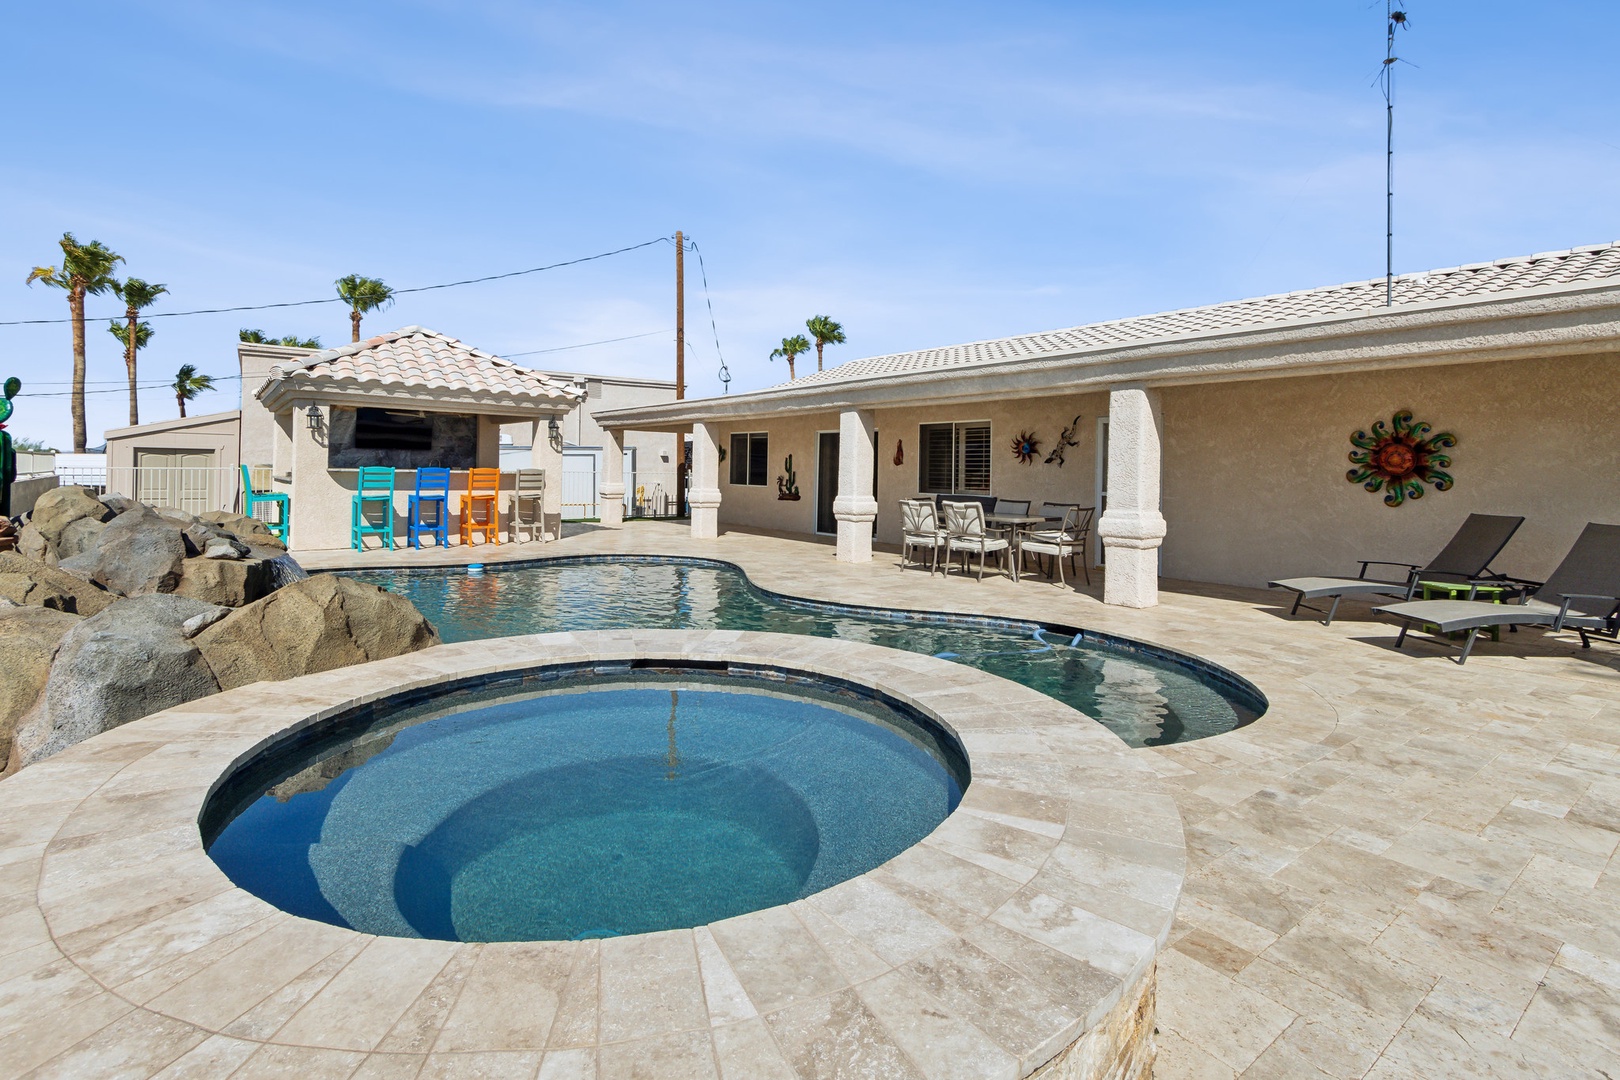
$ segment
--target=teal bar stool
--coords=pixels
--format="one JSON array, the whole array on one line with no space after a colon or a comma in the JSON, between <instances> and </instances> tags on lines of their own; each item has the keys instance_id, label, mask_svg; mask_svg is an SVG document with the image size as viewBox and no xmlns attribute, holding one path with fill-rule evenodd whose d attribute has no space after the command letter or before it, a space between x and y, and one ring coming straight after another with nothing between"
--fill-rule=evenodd
<instances>
[{"instance_id":1,"label":"teal bar stool","mask_svg":"<svg viewBox=\"0 0 1620 1080\"><path fill-rule=\"evenodd\" d=\"M353 548L358 551L364 550L364 536L369 535L381 535L383 542L383 550L392 550L394 546L394 503L395 469L391 467L361 467L358 471L358 485L352 501L351 538ZM381 505L381 521L373 526L366 514L368 503Z\"/></svg>"},{"instance_id":2,"label":"teal bar stool","mask_svg":"<svg viewBox=\"0 0 1620 1080\"><path fill-rule=\"evenodd\" d=\"M290 497L284 493L255 491L250 476L249 465L240 465L244 502L244 514L249 517L253 517L255 507L263 505L277 506L278 512L276 520L265 520L266 527L285 545L288 541L290 518Z\"/></svg>"}]
</instances>

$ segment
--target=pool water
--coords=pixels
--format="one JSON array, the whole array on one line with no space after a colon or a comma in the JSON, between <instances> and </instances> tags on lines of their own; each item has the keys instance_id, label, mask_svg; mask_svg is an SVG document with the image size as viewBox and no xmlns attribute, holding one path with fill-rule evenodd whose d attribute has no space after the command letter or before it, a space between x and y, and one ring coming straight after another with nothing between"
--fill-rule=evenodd
<instances>
[{"instance_id":1,"label":"pool water","mask_svg":"<svg viewBox=\"0 0 1620 1080\"><path fill-rule=\"evenodd\" d=\"M876 867L922 839L955 808L968 778L955 741L902 708L804 679L632 671L626 669L500 686L377 712L314 745L272 753L225 787L204 816L208 853L237 885L294 914L374 934L465 941L550 940L609 936L694 926L799 899Z\"/></svg>"},{"instance_id":2,"label":"pool water","mask_svg":"<svg viewBox=\"0 0 1620 1080\"><path fill-rule=\"evenodd\" d=\"M888 612L840 607L775 596L755 587L736 568L694 560L616 559L563 559L470 572L464 569L355 571L348 575L407 596L432 623L446 642L543 632L624 628L726 629L791 633L854 640L943 657L1022 683L1094 717L1132 746L1152 746L1197 739L1232 730L1255 719L1265 708L1264 698L1232 677L1144 649L1124 647L1012 620L966 619L916 612Z\"/></svg>"}]
</instances>

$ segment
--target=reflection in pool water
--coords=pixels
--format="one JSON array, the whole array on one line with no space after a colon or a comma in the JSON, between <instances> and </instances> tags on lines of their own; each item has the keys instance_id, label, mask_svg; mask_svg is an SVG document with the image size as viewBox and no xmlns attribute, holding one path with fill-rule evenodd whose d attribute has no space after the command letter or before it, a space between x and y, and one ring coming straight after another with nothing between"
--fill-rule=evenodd
<instances>
[{"instance_id":1,"label":"reflection in pool water","mask_svg":"<svg viewBox=\"0 0 1620 1080\"><path fill-rule=\"evenodd\" d=\"M358 571L349 575L405 595L430 619L446 642L541 632L624 628L712 628L793 633L856 640L948 658L1030 686L1099 720L1132 746L1158 745L1207 737L1248 723L1265 710L1258 692L1170 658L1042 630L1037 624L1002 620L953 620L916 613L892 613L829 606L776 597L754 587L734 568L696 560L561 559L470 573L464 570Z\"/></svg>"},{"instance_id":2,"label":"reflection in pool water","mask_svg":"<svg viewBox=\"0 0 1620 1080\"><path fill-rule=\"evenodd\" d=\"M468 941L568 939L694 926L798 899L878 866L927 835L959 802L967 778L957 750L937 742L928 727L877 702L813 684L786 684L748 677L638 673L488 690L406 708L324 747L262 762L213 810L208 852L237 884L289 912L371 933Z\"/></svg>"}]
</instances>

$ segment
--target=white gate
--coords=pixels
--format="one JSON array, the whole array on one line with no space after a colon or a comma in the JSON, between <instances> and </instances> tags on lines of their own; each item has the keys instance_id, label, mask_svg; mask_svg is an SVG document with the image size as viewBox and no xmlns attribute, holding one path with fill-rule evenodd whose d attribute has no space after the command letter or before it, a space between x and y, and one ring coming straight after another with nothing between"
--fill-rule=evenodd
<instances>
[{"instance_id":1,"label":"white gate","mask_svg":"<svg viewBox=\"0 0 1620 1080\"><path fill-rule=\"evenodd\" d=\"M599 452L587 450L578 451L565 450L563 454L561 509L561 515L564 520L594 519L599 517L598 496L598 483L599 475L598 462Z\"/></svg>"}]
</instances>

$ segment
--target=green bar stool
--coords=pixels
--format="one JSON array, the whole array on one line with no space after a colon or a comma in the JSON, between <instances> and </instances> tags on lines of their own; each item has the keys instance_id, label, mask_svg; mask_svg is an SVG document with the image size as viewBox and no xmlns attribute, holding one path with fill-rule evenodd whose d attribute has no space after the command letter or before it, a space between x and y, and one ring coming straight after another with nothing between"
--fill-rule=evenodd
<instances>
[{"instance_id":1,"label":"green bar stool","mask_svg":"<svg viewBox=\"0 0 1620 1080\"><path fill-rule=\"evenodd\" d=\"M278 507L277 520L265 520L267 528L285 545L288 541L290 522L290 498L286 493L268 492L259 492L254 489L250 476L249 465L240 465L244 500L244 514L249 517L253 517L255 507L262 505L272 505Z\"/></svg>"},{"instance_id":2,"label":"green bar stool","mask_svg":"<svg viewBox=\"0 0 1620 1080\"><path fill-rule=\"evenodd\" d=\"M358 484L352 500L351 537L353 548L358 551L364 550L364 536L369 535L381 535L384 550L392 550L394 546L394 503L395 469L391 467L361 467L358 471ZM366 513L368 503L381 505L381 522L373 526Z\"/></svg>"}]
</instances>

